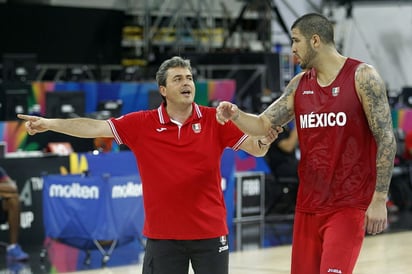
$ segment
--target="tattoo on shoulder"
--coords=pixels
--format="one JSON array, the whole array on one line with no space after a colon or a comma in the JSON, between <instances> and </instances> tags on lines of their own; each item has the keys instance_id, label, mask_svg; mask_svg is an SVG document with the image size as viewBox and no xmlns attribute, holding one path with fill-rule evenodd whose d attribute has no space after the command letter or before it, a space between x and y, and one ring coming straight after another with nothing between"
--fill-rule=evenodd
<instances>
[{"instance_id":1,"label":"tattoo on shoulder","mask_svg":"<svg viewBox=\"0 0 412 274\"><path fill-rule=\"evenodd\" d=\"M284 92L281 97L271 104L265 112L265 114L271 122L273 128L278 126L282 126L291 120L294 116L293 104L294 96L294 92L298 85L299 81L294 80L290 82L286 87Z\"/></svg>"},{"instance_id":2,"label":"tattoo on shoulder","mask_svg":"<svg viewBox=\"0 0 412 274\"><path fill-rule=\"evenodd\" d=\"M361 65L356 74L356 81L362 102L365 107L365 113L369 121L371 129L374 131L385 130L391 121L391 118L389 104L387 98L386 89L385 85L383 81L376 71L371 67L367 65Z\"/></svg>"}]
</instances>

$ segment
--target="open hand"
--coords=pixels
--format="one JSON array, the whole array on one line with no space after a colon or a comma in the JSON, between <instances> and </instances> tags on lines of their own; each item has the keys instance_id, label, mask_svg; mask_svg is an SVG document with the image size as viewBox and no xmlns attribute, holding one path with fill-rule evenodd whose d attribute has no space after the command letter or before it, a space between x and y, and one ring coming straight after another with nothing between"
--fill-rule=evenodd
<instances>
[{"instance_id":1,"label":"open hand","mask_svg":"<svg viewBox=\"0 0 412 274\"><path fill-rule=\"evenodd\" d=\"M236 105L226 101L223 101L219 103L219 104L216 108L216 116L217 122L223 125L224 124L230 120L236 120L239 115L239 111L240 111Z\"/></svg>"}]
</instances>

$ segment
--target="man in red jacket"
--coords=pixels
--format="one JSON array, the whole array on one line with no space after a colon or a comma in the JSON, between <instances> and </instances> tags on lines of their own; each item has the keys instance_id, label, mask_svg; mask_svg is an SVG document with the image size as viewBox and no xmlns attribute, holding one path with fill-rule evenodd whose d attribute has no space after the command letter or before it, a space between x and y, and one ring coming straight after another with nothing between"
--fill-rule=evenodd
<instances>
[{"instance_id":1,"label":"man in red jacket","mask_svg":"<svg viewBox=\"0 0 412 274\"><path fill-rule=\"evenodd\" d=\"M36 116L21 115L17 117L26 120L26 128L29 134L35 134L49 130L84 138L109 137L131 149L136 157L140 176L142 180L145 217L143 233L147 238L143 267L143 274L187 274L190 261L196 274L228 274L228 251L226 213L221 185L220 162L225 148L236 150L241 149L255 156L263 156L269 148L268 144L274 141L280 128L267 132L261 137L250 137L243 133L232 122L222 126L215 120L216 108L197 105L194 101L195 95L195 87L190 61L177 56L163 62L155 76L164 102L156 109L133 112L120 117L110 119L106 121L86 118L60 119L48 119Z\"/></svg>"}]
</instances>

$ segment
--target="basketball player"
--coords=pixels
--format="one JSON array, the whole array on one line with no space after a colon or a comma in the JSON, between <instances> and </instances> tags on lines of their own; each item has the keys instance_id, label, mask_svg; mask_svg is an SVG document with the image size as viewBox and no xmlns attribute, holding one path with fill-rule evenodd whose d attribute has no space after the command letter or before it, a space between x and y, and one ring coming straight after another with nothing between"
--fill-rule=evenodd
<instances>
[{"instance_id":1,"label":"basketball player","mask_svg":"<svg viewBox=\"0 0 412 274\"><path fill-rule=\"evenodd\" d=\"M296 20L291 27L292 41L292 51L304 71L294 77L287 86L282 96L259 115L248 114L242 111L235 105L228 102L221 102L217 108L216 119L223 124L231 120L248 135L263 135L271 128L285 124L295 117L301 154L298 172L299 176L299 185L294 224L291 274L303 274L352 273L360 252L365 232L373 235L383 232L387 226L387 216L386 201L393 167L396 144L393 132L389 105L387 99L385 85L375 68L365 63L341 55L336 49L334 42L333 24L321 14L306 14Z\"/></svg>"}]
</instances>

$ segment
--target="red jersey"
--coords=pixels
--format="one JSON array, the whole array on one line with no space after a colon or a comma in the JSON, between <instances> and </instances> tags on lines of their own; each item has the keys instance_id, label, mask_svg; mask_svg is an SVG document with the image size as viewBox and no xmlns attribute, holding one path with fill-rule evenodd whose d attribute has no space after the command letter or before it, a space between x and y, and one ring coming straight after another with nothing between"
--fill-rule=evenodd
<instances>
[{"instance_id":1,"label":"red jersey","mask_svg":"<svg viewBox=\"0 0 412 274\"><path fill-rule=\"evenodd\" d=\"M347 207L366 209L370 202L375 189L376 181L376 155L377 149L375 140L370 129L360 101L355 88L355 72L360 62L356 60L348 58L334 81L329 86L321 87L318 83L315 69L306 72L301 79L295 94L294 102L301 155L298 171L300 180L296 210L311 213L331 211L338 208Z\"/></svg>"},{"instance_id":2,"label":"red jersey","mask_svg":"<svg viewBox=\"0 0 412 274\"><path fill-rule=\"evenodd\" d=\"M134 152L142 182L145 213L144 234L147 238L187 240L213 238L228 234L226 212L223 193L221 189L221 178L220 163L223 152L226 146L238 151L239 146L247 137L231 122L221 126L215 119L216 109L193 104L193 114L184 124L178 125L171 121L165 109L163 103L159 108L131 113L108 121L112 129L117 143L126 145Z\"/></svg>"}]
</instances>

